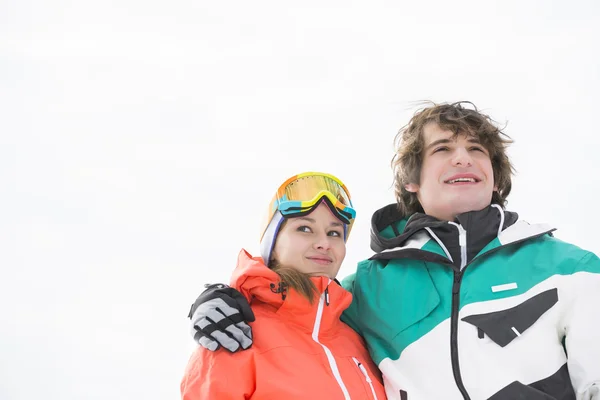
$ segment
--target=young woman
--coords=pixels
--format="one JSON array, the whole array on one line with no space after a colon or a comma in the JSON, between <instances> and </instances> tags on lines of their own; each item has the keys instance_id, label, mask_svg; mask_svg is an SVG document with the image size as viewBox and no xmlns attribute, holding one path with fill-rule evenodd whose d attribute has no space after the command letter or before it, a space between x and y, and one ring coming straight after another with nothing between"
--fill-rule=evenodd
<instances>
[{"instance_id":1,"label":"young woman","mask_svg":"<svg viewBox=\"0 0 600 400\"><path fill-rule=\"evenodd\" d=\"M233 353L223 350L214 352L199 346L190 359L181 384L181 392L183 400L217 399L222 400L258 399L262 400L327 399L386 399L379 370L372 362L361 337L339 319L341 314L350 304L352 296L334 280L346 253L346 244L355 216L348 190L339 179L329 174L309 172L291 177L278 189L269 207L261 242L261 257L253 257L244 250L240 252L231 285L249 299L256 320L252 323L254 342L248 350Z\"/></svg>"}]
</instances>

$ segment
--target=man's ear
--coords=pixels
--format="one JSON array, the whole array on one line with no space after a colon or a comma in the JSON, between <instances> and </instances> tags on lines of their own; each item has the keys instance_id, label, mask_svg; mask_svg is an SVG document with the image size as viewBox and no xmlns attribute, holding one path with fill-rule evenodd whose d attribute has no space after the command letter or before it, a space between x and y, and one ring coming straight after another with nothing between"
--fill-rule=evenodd
<instances>
[{"instance_id":1,"label":"man's ear","mask_svg":"<svg viewBox=\"0 0 600 400\"><path fill-rule=\"evenodd\" d=\"M419 188L419 185L417 184L411 183L407 183L409 184L405 184L404 187L406 191L414 193L418 192Z\"/></svg>"}]
</instances>

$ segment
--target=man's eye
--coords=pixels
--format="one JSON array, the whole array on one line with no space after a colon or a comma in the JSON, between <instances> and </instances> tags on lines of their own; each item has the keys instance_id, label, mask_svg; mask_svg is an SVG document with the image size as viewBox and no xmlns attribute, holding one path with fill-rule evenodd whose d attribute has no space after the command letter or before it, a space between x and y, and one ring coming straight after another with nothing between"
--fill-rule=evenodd
<instances>
[{"instance_id":1,"label":"man's eye","mask_svg":"<svg viewBox=\"0 0 600 400\"><path fill-rule=\"evenodd\" d=\"M447 151L448 149L448 147L442 146L444 147L439 147L434 150L433 153L436 153L442 151Z\"/></svg>"},{"instance_id":2,"label":"man's eye","mask_svg":"<svg viewBox=\"0 0 600 400\"><path fill-rule=\"evenodd\" d=\"M471 151L479 151L484 153L486 152L484 148L477 146L475 146L470 148Z\"/></svg>"}]
</instances>

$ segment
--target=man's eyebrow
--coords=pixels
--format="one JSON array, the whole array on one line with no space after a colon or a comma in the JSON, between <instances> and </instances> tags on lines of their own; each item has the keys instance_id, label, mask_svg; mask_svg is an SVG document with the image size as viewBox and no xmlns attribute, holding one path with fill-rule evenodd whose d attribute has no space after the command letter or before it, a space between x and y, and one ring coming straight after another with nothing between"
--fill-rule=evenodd
<instances>
[{"instance_id":1,"label":"man's eyebrow","mask_svg":"<svg viewBox=\"0 0 600 400\"><path fill-rule=\"evenodd\" d=\"M453 142L453 140L447 138L445 139L439 139L435 141L428 145L427 144L426 150L428 150L432 148L441 144L447 144ZM481 144L481 141L476 137L469 137L468 142L472 143Z\"/></svg>"},{"instance_id":2,"label":"man's eyebrow","mask_svg":"<svg viewBox=\"0 0 600 400\"><path fill-rule=\"evenodd\" d=\"M439 139L429 144L426 148L427 150L441 144L446 144L451 143L451 140L449 139Z\"/></svg>"}]
</instances>

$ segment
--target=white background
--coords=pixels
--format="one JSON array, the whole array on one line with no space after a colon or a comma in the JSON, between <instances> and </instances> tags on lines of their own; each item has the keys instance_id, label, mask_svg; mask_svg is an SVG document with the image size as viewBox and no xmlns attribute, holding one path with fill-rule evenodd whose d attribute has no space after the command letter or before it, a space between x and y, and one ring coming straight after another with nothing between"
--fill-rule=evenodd
<instances>
[{"instance_id":1,"label":"white background","mask_svg":"<svg viewBox=\"0 0 600 400\"><path fill-rule=\"evenodd\" d=\"M331 172L346 182L359 212L340 277L353 272L356 262L370 255L368 237L371 212L393 201L391 161L394 136L423 100L443 101L470 100L503 125L516 142L509 151L518 171L508 207L530 222L548 222L558 227L557 236L599 253L598 231L599 153L598 94L600 90L600 7L598 1L311 1L80 1L2 0L0 8L0 396L4 400L39 399L177 399L179 383L193 344L188 335L187 309L206 282L227 281L241 246L257 253L259 220L274 190L286 177L309 169Z\"/></svg>"}]
</instances>

